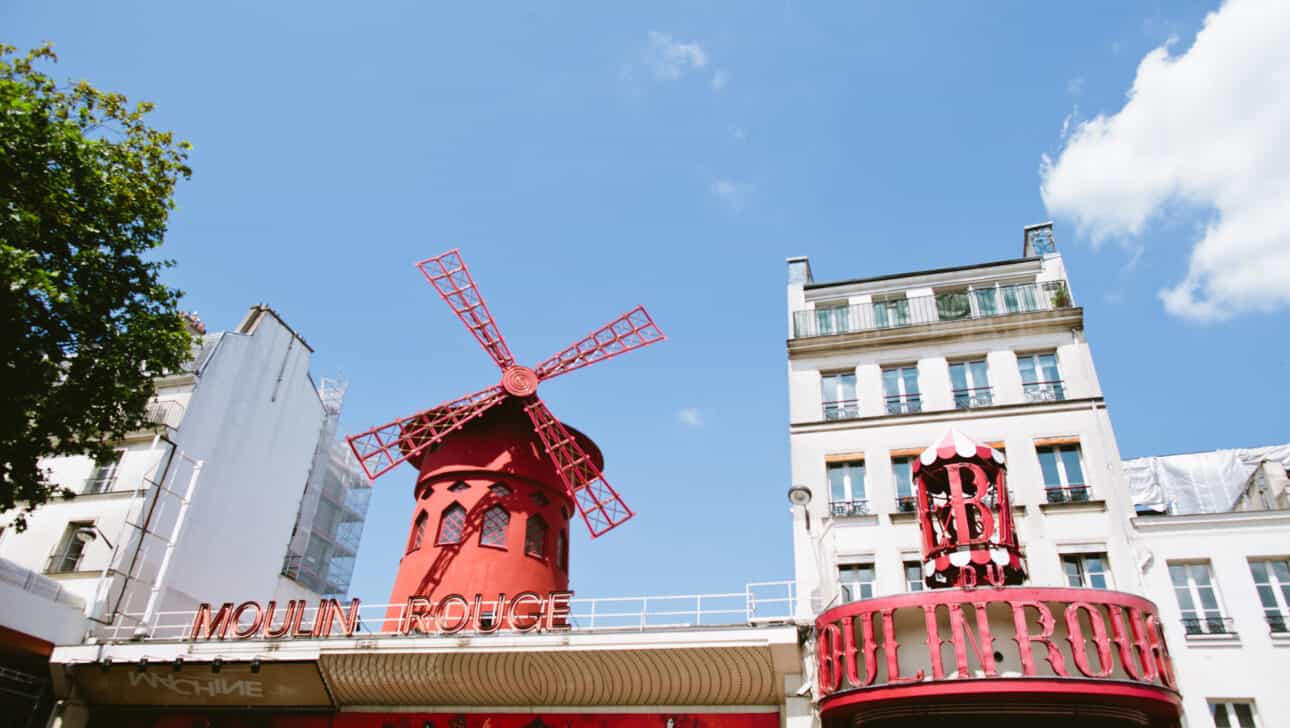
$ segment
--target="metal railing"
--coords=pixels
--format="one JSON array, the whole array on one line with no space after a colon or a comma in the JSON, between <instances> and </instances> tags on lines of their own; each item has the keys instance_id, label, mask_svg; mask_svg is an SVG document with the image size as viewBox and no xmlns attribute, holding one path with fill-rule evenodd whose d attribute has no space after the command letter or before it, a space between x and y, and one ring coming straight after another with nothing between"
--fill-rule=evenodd
<instances>
[{"instance_id":1,"label":"metal railing","mask_svg":"<svg viewBox=\"0 0 1290 728\"><path fill-rule=\"evenodd\" d=\"M1227 617L1211 616L1203 617L1183 617L1182 621L1186 635L1221 635L1234 634L1232 618Z\"/></svg>"},{"instance_id":2,"label":"metal railing","mask_svg":"<svg viewBox=\"0 0 1290 728\"><path fill-rule=\"evenodd\" d=\"M896 395L886 397L886 408L887 414L893 415L900 414L912 414L922 412L922 403L919 395L912 395L902 396Z\"/></svg>"},{"instance_id":3,"label":"metal railing","mask_svg":"<svg viewBox=\"0 0 1290 728\"><path fill-rule=\"evenodd\" d=\"M854 499L852 500L837 500L831 501L829 505L830 511L830 515L836 517L846 517L851 516L866 515L871 513L870 502L866 499Z\"/></svg>"},{"instance_id":4,"label":"metal railing","mask_svg":"<svg viewBox=\"0 0 1290 728\"><path fill-rule=\"evenodd\" d=\"M1071 503L1087 502L1090 498L1090 486L1079 484L1073 485L1061 486L1050 486L1045 488L1046 498L1048 503Z\"/></svg>"},{"instance_id":5,"label":"metal railing","mask_svg":"<svg viewBox=\"0 0 1290 728\"><path fill-rule=\"evenodd\" d=\"M795 581L750 582L742 592L653 596L574 598L569 601L568 630L576 632L607 631L635 631L703 627L726 627L791 622L794 618L798 598ZM141 636L136 633L142 614L124 613L105 631L107 639L189 640L196 610L156 612L156 623L145 625ZM406 604L360 604L357 636L365 639L379 637L398 638ZM312 625L318 606L313 605L306 609L300 622ZM333 624L332 633L315 639L344 638L341 626ZM256 615L249 610L241 625L248 630ZM496 607L496 602L484 600L480 605L485 612ZM470 634L462 633L451 635L453 640ZM498 634L515 636L515 632L502 632Z\"/></svg>"},{"instance_id":6,"label":"metal railing","mask_svg":"<svg viewBox=\"0 0 1290 728\"><path fill-rule=\"evenodd\" d=\"M1265 610L1265 617L1271 633L1281 634L1290 633L1290 612L1271 610Z\"/></svg>"},{"instance_id":7,"label":"metal railing","mask_svg":"<svg viewBox=\"0 0 1290 728\"><path fill-rule=\"evenodd\" d=\"M917 502L915 496L898 496L896 500L896 508L898 513L915 513L917 510Z\"/></svg>"},{"instance_id":8,"label":"metal railing","mask_svg":"<svg viewBox=\"0 0 1290 728\"><path fill-rule=\"evenodd\" d=\"M823 407L824 419L827 421L834 420L847 419L859 417L859 405L858 400L853 399L845 400L827 401L823 402Z\"/></svg>"},{"instance_id":9,"label":"metal railing","mask_svg":"<svg viewBox=\"0 0 1290 728\"><path fill-rule=\"evenodd\" d=\"M841 306L824 306L814 309L793 312L793 338L835 335L862 331L904 327L938 322L986 318L1068 307L1072 305L1064 281L1001 286L970 291L959 291Z\"/></svg>"},{"instance_id":10,"label":"metal railing","mask_svg":"<svg viewBox=\"0 0 1290 728\"><path fill-rule=\"evenodd\" d=\"M992 387L976 387L978 388L957 389L953 390L953 396L956 409L968 409L991 406L993 402Z\"/></svg>"},{"instance_id":11,"label":"metal railing","mask_svg":"<svg viewBox=\"0 0 1290 728\"><path fill-rule=\"evenodd\" d=\"M1039 382L1023 383L1023 395L1026 402L1037 402L1060 401L1064 400L1064 386L1061 380Z\"/></svg>"}]
</instances>

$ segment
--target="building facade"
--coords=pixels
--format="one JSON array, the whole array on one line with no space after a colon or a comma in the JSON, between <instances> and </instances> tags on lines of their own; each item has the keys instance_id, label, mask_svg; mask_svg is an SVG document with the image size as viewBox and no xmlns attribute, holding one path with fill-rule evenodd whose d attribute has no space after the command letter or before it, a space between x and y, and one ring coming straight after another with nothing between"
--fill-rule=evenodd
<instances>
[{"instance_id":1,"label":"building facade","mask_svg":"<svg viewBox=\"0 0 1290 728\"><path fill-rule=\"evenodd\" d=\"M192 361L182 370L160 379L148 412L151 425L116 444L117 457L99 464L85 457L55 458L44 463L54 482L78 494L73 500L51 502L31 514L26 531L0 530L0 627L17 642L23 634L48 655L52 645L149 628L175 611L193 609L212 592L243 598L311 598L344 592L365 513L367 483L343 457L347 451L333 436L342 393L331 382L317 388L309 374L311 347L270 308L256 305L235 330L206 335L194 318L196 345ZM315 556L312 572L300 566ZM328 541L326 550L311 544Z\"/></svg>"},{"instance_id":2,"label":"building facade","mask_svg":"<svg viewBox=\"0 0 1290 728\"><path fill-rule=\"evenodd\" d=\"M1026 588L1095 590L1149 601L1176 668L1176 683L1160 686L1185 708L1187 725L1244 725L1245 714L1285 715L1280 696L1264 690L1250 670L1226 664L1227 685L1206 683L1224 654L1234 661L1253 659L1283 675L1290 656L1276 635L1251 634L1247 647L1195 653L1199 641L1187 633L1196 609L1180 610L1168 571L1198 558L1196 539L1184 535L1193 527L1169 517L1138 516L1085 333L1082 308L1077 305L1049 224L1025 228L1021 259L852 280L816 281L806 258L789 259L787 340L795 568L800 595L798 620L806 621L850 603L894 599L926 591L918 508L917 458L952 429L1006 457L1009 509L1025 552ZM1229 529L1210 548L1268 558L1265 581L1273 587L1290 538L1281 514L1223 515L1252 523L1238 534ZM1104 719L1169 725L1170 715L1145 708ZM1115 629L1115 613L1131 609L1108 596L1107 627L1084 622L1084 629ZM1048 719L1080 715L1080 703L1057 699ZM814 697L817 713L827 725L832 721L817 684ZM1125 687L1107 682L1107 695ZM1005 649L993 656L1016 661ZM1082 677L1098 674L1096 662ZM981 693L999 689L983 682Z\"/></svg>"}]
</instances>

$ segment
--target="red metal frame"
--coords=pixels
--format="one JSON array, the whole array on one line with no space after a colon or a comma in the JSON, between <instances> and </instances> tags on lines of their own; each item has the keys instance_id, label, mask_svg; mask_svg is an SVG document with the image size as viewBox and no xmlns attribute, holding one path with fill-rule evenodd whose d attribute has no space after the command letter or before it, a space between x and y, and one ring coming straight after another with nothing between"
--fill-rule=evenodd
<instances>
[{"instance_id":1,"label":"red metal frame","mask_svg":"<svg viewBox=\"0 0 1290 728\"><path fill-rule=\"evenodd\" d=\"M510 397L520 398L548 455L594 538L627 521L634 515L591 458L535 394L538 382L665 340L665 336L642 305L633 308L543 362L534 371L517 364L458 250L453 250L415 263L422 273L503 372L501 384L373 428L347 439L369 480L377 478L418 454Z\"/></svg>"},{"instance_id":2,"label":"red metal frame","mask_svg":"<svg viewBox=\"0 0 1290 728\"><path fill-rule=\"evenodd\" d=\"M575 503L593 537L597 537L631 518L634 514L610 484L606 481L590 455L579 445L574 437L550 412L541 400L534 397L524 406L529 415L549 457L556 466L556 470Z\"/></svg>"},{"instance_id":3,"label":"red metal frame","mask_svg":"<svg viewBox=\"0 0 1290 728\"><path fill-rule=\"evenodd\" d=\"M642 306L637 306L574 344L548 359L536 368L536 372L541 379L549 379L597 362L609 359L635 349L663 341L665 337Z\"/></svg>"}]
</instances>

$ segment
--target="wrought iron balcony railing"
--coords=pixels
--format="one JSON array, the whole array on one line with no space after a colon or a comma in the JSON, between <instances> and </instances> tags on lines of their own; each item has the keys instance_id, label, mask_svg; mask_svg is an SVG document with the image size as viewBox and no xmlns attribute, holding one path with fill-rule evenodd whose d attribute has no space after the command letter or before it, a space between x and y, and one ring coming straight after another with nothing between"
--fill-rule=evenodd
<instances>
[{"instance_id":1,"label":"wrought iron balcony railing","mask_svg":"<svg viewBox=\"0 0 1290 728\"><path fill-rule=\"evenodd\" d=\"M1281 634L1290 633L1290 612L1273 610L1265 610L1265 618L1272 633Z\"/></svg>"},{"instance_id":2,"label":"wrought iron balcony railing","mask_svg":"<svg viewBox=\"0 0 1290 728\"><path fill-rule=\"evenodd\" d=\"M834 420L849 419L859 417L859 404L858 400L853 399L849 400L825 401L823 405L824 420Z\"/></svg>"},{"instance_id":3,"label":"wrought iron balcony railing","mask_svg":"<svg viewBox=\"0 0 1290 728\"><path fill-rule=\"evenodd\" d=\"M922 404L920 396L916 395L909 395L905 396L890 396L886 397L886 408L887 414L895 415L900 414L912 414L922 412Z\"/></svg>"},{"instance_id":4,"label":"wrought iron balcony railing","mask_svg":"<svg viewBox=\"0 0 1290 728\"><path fill-rule=\"evenodd\" d=\"M1066 397L1062 381L1056 380L1023 384L1023 395L1026 402L1062 401Z\"/></svg>"},{"instance_id":5,"label":"wrought iron balcony railing","mask_svg":"<svg viewBox=\"0 0 1290 728\"><path fill-rule=\"evenodd\" d=\"M1234 634L1232 618L1217 616L1193 616L1191 617L1183 617L1182 621L1186 635L1225 635Z\"/></svg>"},{"instance_id":6,"label":"wrought iron balcony railing","mask_svg":"<svg viewBox=\"0 0 1290 728\"><path fill-rule=\"evenodd\" d=\"M870 514L870 502L866 499L855 499L851 500L836 500L830 502L830 514L835 517L843 517L865 515Z\"/></svg>"},{"instance_id":7,"label":"wrought iron balcony railing","mask_svg":"<svg viewBox=\"0 0 1290 728\"><path fill-rule=\"evenodd\" d=\"M898 496L896 500L897 511L901 513L914 513L917 509L917 504L915 496Z\"/></svg>"},{"instance_id":8,"label":"wrought iron balcony railing","mask_svg":"<svg viewBox=\"0 0 1290 728\"><path fill-rule=\"evenodd\" d=\"M871 330L895 328L940 322L986 318L1069 307L1072 301L1063 281L1013 285L967 291L957 291L841 306L824 306L793 312L794 338L835 335Z\"/></svg>"},{"instance_id":9,"label":"wrought iron balcony railing","mask_svg":"<svg viewBox=\"0 0 1290 728\"><path fill-rule=\"evenodd\" d=\"M957 389L953 391L953 395L956 409L969 409L993 405L992 387L977 387L979 388Z\"/></svg>"},{"instance_id":10,"label":"wrought iron balcony railing","mask_svg":"<svg viewBox=\"0 0 1290 728\"><path fill-rule=\"evenodd\" d=\"M1090 490L1089 486L1081 484L1075 484L1064 486L1049 486L1045 488L1047 501L1049 503L1087 502L1090 498Z\"/></svg>"}]
</instances>

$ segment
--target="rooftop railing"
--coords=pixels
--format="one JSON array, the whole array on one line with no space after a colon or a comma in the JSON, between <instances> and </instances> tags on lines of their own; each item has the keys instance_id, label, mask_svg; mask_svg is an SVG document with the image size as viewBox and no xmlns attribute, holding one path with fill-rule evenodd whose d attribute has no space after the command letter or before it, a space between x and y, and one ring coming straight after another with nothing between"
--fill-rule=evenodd
<instances>
[{"instance_id":1,"label":"rooftop railing","mask_svg":"<svg viewBox=\"0 0 1290 728\"><path fill-rule=\"evenodd\" d=\"M820 303L813 309L793 312L794 338L825 336L873 330L905 327L940 322L986 318L1068 307L1072 305L1064 281L1012 285L876 301L869 303L831 306Z\"/></svg>"},{"instance_id":2,"label":"rooftop railing","mask_svg":"<svg viewBox=\"0 0 1290 728\"><path fill-rule=\"evenodd\" d=\"M798 599L795 581L750 582L742 592L676 595L585 598L573 598L569 602L568 630L574 632L617 631L645 631L655 629L748 626L759 624L788 622L793 621ZM134 639L155 640L184 640L189 638L197 611L158 611L155 621L139 630L141 614L124 613L105 631L107 639L117 641ZM397 639L406 604L360 604L359 628L353 637ZM301 619L304 624L312 624L317 608L315 603L307 609ZM316 639L343 638L337 625L331 634ZM494 603L484 600L483 606L488 609ZM455 640L470 633L451 635ZM250 614L243 620L249 623L254 616ZM503 631L502 636L516 634Z\"/></svg>"}]
</instances>

